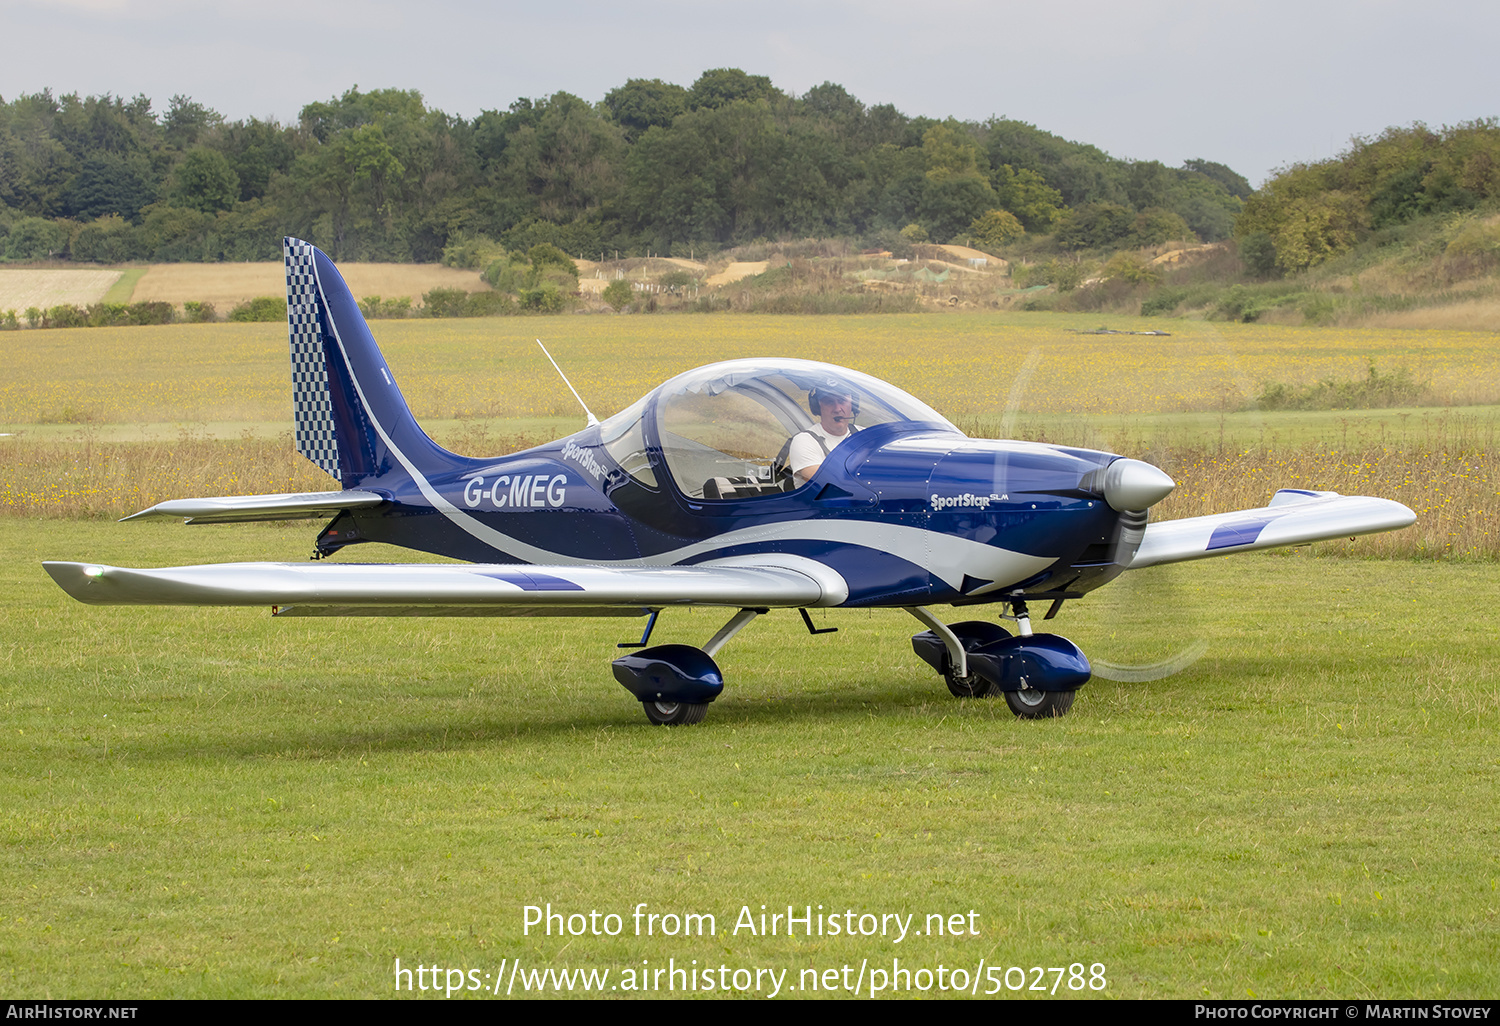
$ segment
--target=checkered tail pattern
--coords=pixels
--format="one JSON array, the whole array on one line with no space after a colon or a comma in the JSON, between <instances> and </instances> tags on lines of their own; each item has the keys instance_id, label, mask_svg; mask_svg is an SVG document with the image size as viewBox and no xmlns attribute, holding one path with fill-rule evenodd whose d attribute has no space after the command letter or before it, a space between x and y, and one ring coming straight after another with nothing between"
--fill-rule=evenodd
<instances>
[{"instance_id":1,"label":"checkered tail pattern","mask_svg":"<svg viewBox=\"0 0 1500 1026\"><path fill-rule=\"evenodd\" d=\"M337 479L342 478L322 336L323 332L313 245L287 237L284 242L291 368L292 372L295 444L298 452Z\"/></svg>"}]
</instances>

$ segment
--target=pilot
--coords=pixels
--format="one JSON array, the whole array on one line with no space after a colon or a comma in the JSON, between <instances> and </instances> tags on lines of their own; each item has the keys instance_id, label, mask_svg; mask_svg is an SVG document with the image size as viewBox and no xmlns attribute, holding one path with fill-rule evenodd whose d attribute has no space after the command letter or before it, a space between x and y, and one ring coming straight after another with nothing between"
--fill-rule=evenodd
<instances>
[{"instance_id":1,"label":"pilot","mask_svg":"<svg viewBox=\"0 0 1500 1026\"><path fill-rule=\"evenodd\" d=\"M819 422L793 436L790 440L786 464L794 474L798 484L805 483L815 475L832 449L858 429L853 423L857 410L857 404L848 390L830 381L828 385L813 388L809 394L809 409L819 417Z\"/></svg>"}]
</instances>

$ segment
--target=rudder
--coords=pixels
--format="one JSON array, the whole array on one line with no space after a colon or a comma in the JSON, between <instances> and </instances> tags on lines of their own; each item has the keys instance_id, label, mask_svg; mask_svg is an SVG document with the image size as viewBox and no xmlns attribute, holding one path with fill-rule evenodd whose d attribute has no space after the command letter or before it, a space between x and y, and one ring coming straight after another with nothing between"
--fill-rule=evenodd
<instances>
[{"instance_id":1,"label":"rudder","mask_svg":"<svg viewBox=\"0 0 1500 1026\"><path fill-rule=\"evenodd\" d=\"M343 279L328 256L309 243L288 237L284 239L290 359L293 385L294 431L296 450L348 488L376 481L391 474L406 476L417 466L434 471L461 459L432 442L416 423Z\"/></svg>"}]
</instances>

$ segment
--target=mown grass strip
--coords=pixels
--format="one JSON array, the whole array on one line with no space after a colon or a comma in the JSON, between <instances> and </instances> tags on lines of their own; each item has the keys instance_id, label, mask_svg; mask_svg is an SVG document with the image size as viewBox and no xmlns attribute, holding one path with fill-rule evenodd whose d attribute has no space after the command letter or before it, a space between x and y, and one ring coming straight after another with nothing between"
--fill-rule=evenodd
<instances>
[{"instance_id":1,"label":"mown grass strip","mask_svg":"<svg viewBox=\"0 0 1500 1026\"><path fill-rule=\"evenodd\" d=\"M143 276L150 270L150 266L126 267L120 277L103 296L101 302L105 303L124 304L130 303L136 287Z\"/></svg>"}]
</instances>

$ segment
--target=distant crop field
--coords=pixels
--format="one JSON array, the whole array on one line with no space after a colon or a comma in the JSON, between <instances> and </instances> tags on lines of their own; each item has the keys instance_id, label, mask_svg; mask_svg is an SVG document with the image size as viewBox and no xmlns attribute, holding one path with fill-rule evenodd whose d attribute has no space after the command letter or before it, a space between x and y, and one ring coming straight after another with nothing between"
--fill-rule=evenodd
<instances>
[{"instance_id":1,"label":"distant crop field","mask_svg":"<svg viewBox=\"0 0 1500 1026\"><path fill-rule=\"evenodd\" d=\"M20 314L32 307L43 309L64 304L82 306L99 302L122 275L121 269L60 269L0 268L0 311L13 310Z\"/></svg>"},{"instance_id":2,"label":"distant crop field","mask_svg":"<svg viewBox=\"0 0 1500 1026\"><path fill-rule=\"evenodd\" d=\"M258 296L285 296L285 270L280 262L247 263L181 263L153 265L136 286L131 301L165 301L177 306L189 301L213 303L221 316L235 305ZM434 264L343 263L338 266L356 300L375 295L385 298L408 297L418 303L424 293L436 288L456 288L471 292L489 290L477 271L456 269Z\"/></svg>"},{"instance_id":3,"label":"distant crop field","mask_svg":"<svg viewBox=\"0 0 1500 1026\"><path fill-rule=\"evenodd\" d=\"M1500 353L1485 333L1330 329L1194 324L1172 337L1079 334L1079 322L1051 315L907 315L879 317L629 316L382 321L374 329L416 416L438 441L460 452L491 456L582 428L583 415L533 340L541 334L599 416L617 412L670 375L716 359L771 354L828 360L883 377L931 403L972 435L1020 437L1102 449L1146 459L1171 472L1181 486L1154 512L1167 519L1262 505L1280 487L1307 487L1396 498L1419 513L1416 527L1322 548L1356 554L1500 559L1500 454L1495 446L1500 413L1494 406L1268 413L1239 410L1264 379L1297 382L1361 375L1372 358L1385 368L1404 367L1455 403L1499 394ZM27 516L121 516L171 497L326 489L332 482L292 449L288 359L284 329L274 323L10 332L10 375L0 383L0 452L0 511Z\"/></svg>"},{"instance_id":4,"label":"distant crop field","mask_svg":"<svg viewBox=\"0 0 1500 1026\"><path fill-rule=\"evenodd\" d=\"M848 316L578 316L379 321L372 328L418 419L568 417L579 411L534 341L541 336L599 416L618 411L672 374L721 358L778 356L822 360L871 373L912 392L954 420L1000 416L1013 400L1024 414L1128 415L1239 410L1265 382L1310 383L1325 377L1362 378L1372 358L1383 371L1405 370L1430 386L1435 403L1457 405L1500 402L1500 348L1488 332L1348 329L1181 322L1168 337L1087 334L1097 319L1047 314L852 315ZM219 324L18 332L7 340L8 375L0 384L0 425L76 419L104 423L290 420L285 327L277 324ZM1160 322L1111 319L1117 328L1158 327Z\"/></svg>"}]
</instances>

